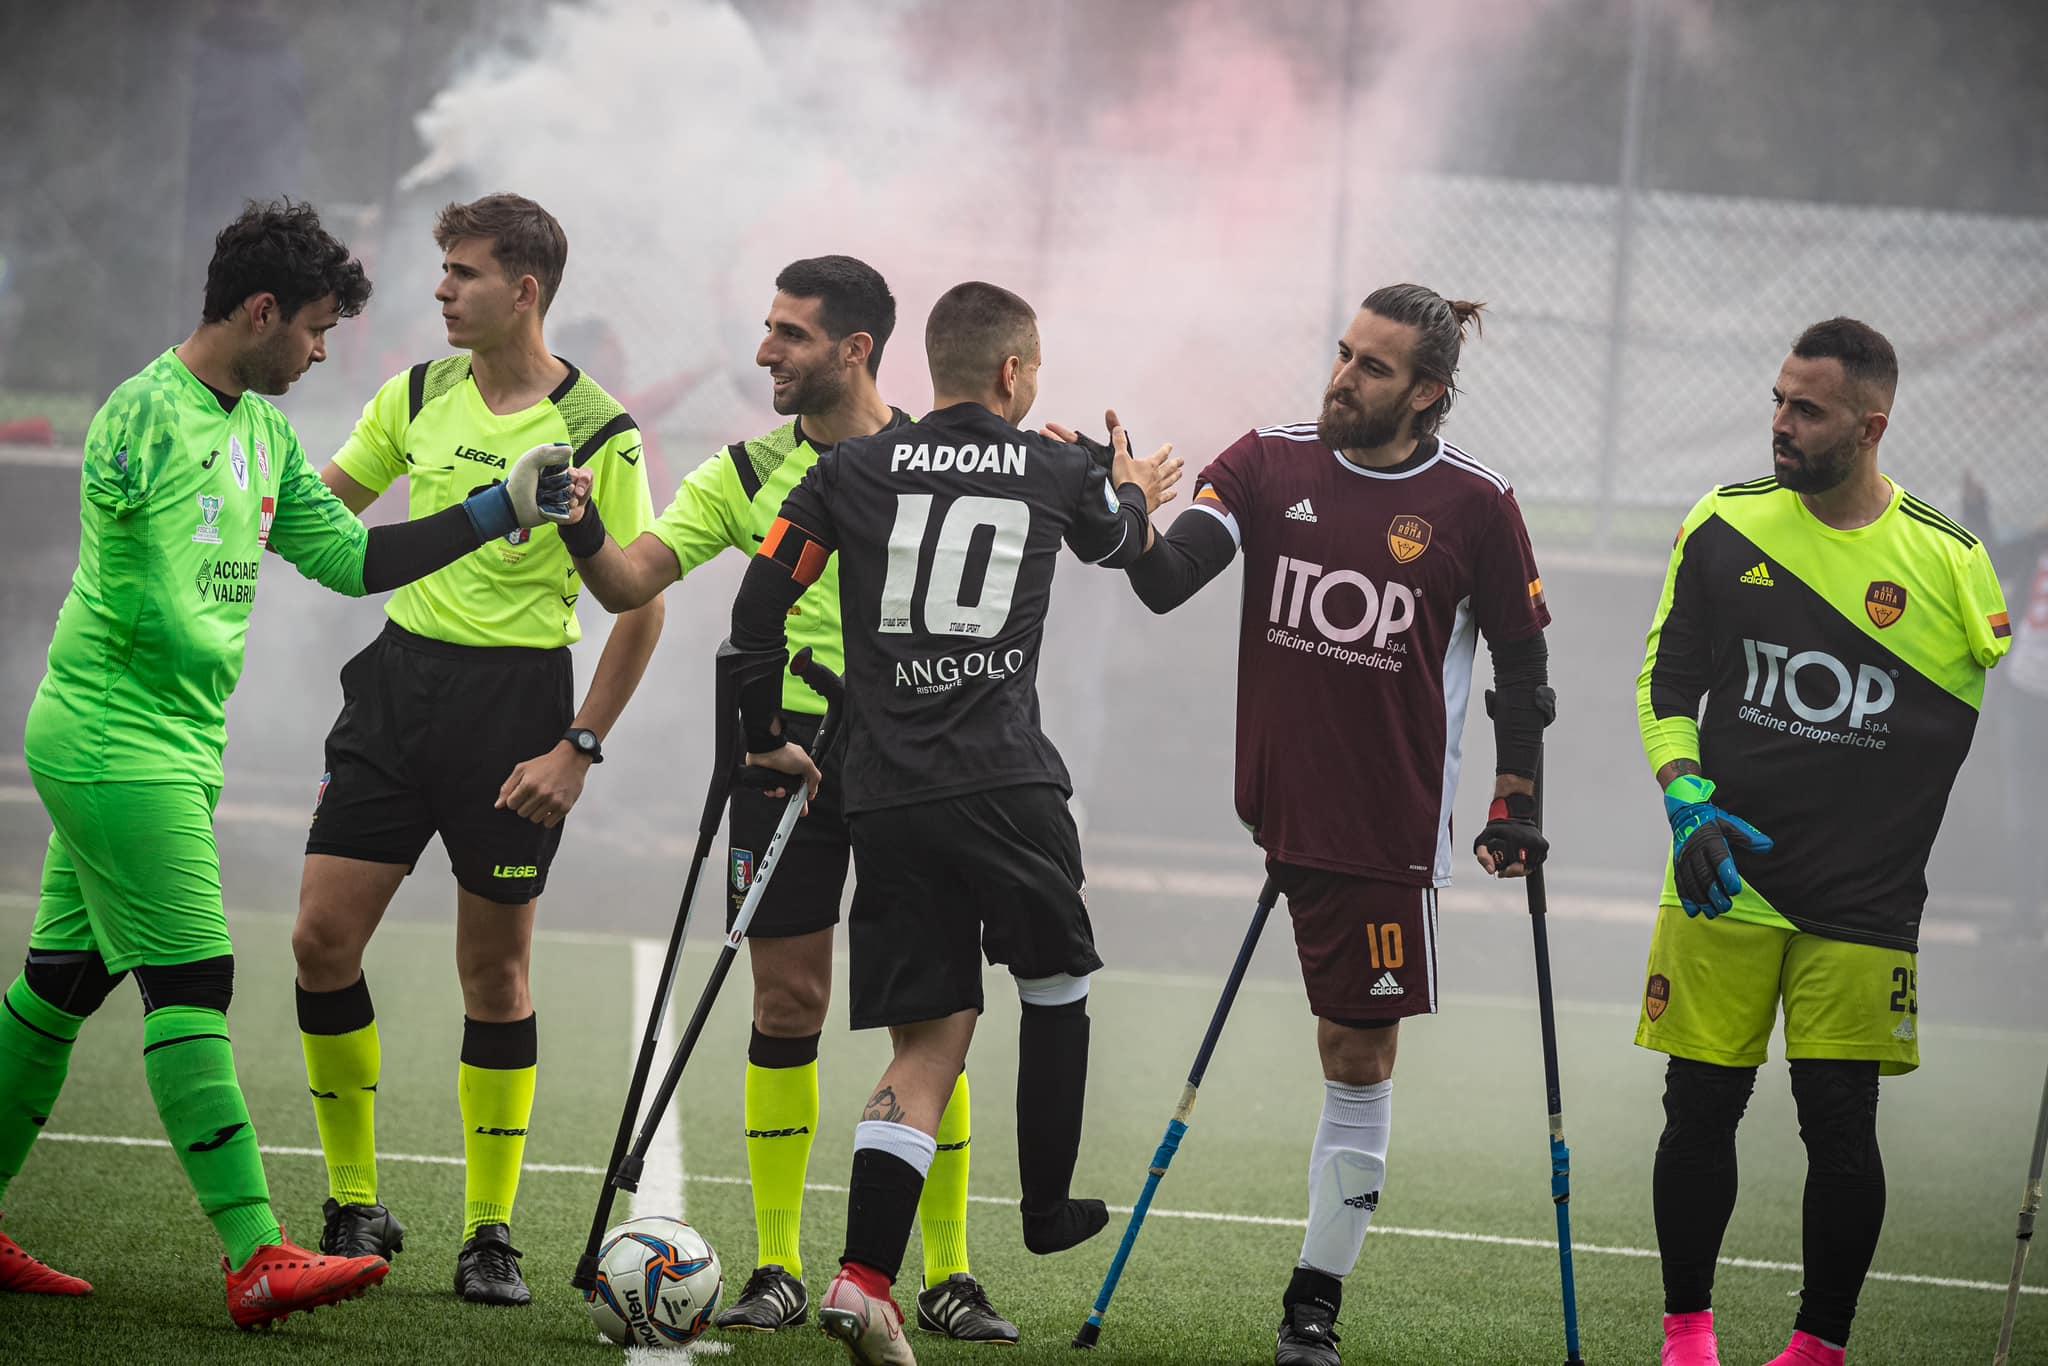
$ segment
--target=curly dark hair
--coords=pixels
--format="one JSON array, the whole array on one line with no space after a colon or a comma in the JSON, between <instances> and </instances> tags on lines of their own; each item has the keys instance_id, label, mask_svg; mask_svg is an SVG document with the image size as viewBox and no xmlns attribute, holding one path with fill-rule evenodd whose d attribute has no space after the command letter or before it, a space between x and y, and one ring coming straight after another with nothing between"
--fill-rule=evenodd
<instances>
[{"instance_id":1,"label":"curly dark hair","mask_svg":"<svg viewBox=\"0 0 2048 1366\"><path fill-rule=\"evenodd\" d=\"M290 320L304 305L333 295L342 317L356 316L369 301L372 287L360 262L350 256L347 247L323 229L314 206L284 198L270 202L249 201L241 214L218 233L207 273L202 320L209 323L224 321L252 295L267 292L275 296L285 319Z\"/></svg>"}]
</instances>

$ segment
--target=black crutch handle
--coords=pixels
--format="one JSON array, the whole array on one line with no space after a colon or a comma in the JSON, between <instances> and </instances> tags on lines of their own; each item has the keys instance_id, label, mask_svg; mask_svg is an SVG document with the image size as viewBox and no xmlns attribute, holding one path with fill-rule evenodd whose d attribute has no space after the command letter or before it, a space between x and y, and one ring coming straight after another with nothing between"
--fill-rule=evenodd
<instances>
[{"instance_id":1,"label":"black crutch handle","mask_svg":"<svg viewBox=\"0 0 2048 1366\"><path fill-rule=\"evenodd\" d=\"M806 645L791 658L789 667L792 674L800 678L832 708L838 707L844 700L844 683L840 676L827 666L817 660L811 647Z\"/></svg>"}]
</instances>

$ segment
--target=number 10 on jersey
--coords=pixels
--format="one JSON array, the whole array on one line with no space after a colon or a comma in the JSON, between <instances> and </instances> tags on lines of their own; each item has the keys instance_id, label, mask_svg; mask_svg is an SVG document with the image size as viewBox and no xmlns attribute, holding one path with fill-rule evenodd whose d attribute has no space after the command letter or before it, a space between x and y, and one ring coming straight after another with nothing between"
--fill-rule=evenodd
<instances>
[{"instance_id":1,"label":"number 10 on jersey","mask_svg":"<svg viewBox=\"0 0 2048 1366\"><path fill-rule=\"evenodd\" d=\"M934 494L899 494L897 513L889 539L886 574L880 603L879 630L883 633L913 632L912 605L920 561L928 542L932 547L931 572L922 601L924 630L930 634L991 638L1000 633L1008 618L1030 526L1030 509L1022 500L968 495L955 499L935 526L932 511ZM968 584L979 581L974 603L962 602Z\"/></svg>"}]
</instances>

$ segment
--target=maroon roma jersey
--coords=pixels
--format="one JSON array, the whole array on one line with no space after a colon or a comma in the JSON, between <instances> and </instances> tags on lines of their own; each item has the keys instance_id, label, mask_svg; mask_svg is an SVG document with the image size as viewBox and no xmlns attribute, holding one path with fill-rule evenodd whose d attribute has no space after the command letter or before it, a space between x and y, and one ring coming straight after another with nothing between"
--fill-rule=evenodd
<instances>
[{"instance_id":1,"label":"maroon roma jersey","mask_svg":"<svg viewBox=\"0 0 2048 1366\"><path fill-rule=\"evenodd\" d=\"M1200 472L1193 505L1224 522L1244 555L1237 703L1236 806L1267 855L1282 862L1411 885L1447 885L1451 869L1451 818L1477 633L1498 644L1532 637L1550 622L1529 538L1509 482L1455 447L1425 436L1408 462L1386 469L1362 468L1324 445L1310 423L1257 429L1241 438Z\"/></svg>"}]
</instances>

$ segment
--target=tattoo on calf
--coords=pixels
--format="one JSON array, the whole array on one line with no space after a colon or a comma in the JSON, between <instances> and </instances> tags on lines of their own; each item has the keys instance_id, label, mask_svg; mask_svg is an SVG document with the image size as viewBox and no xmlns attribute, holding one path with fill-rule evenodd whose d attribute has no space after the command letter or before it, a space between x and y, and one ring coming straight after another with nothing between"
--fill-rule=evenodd
<instances>
[{"instance_id":1,"label":"tattoo on calf","mask_svg":"<svg viewBox=\"0 0 2048 1366\"><path fill-rule=\"evenodd\" d=\"M877 1121L891 1123L902 1123L905 1112L898 1102L892 1087L884 1085L871 1095L863 1114L863 1121Z\"/></svg>"}]
</instances>

